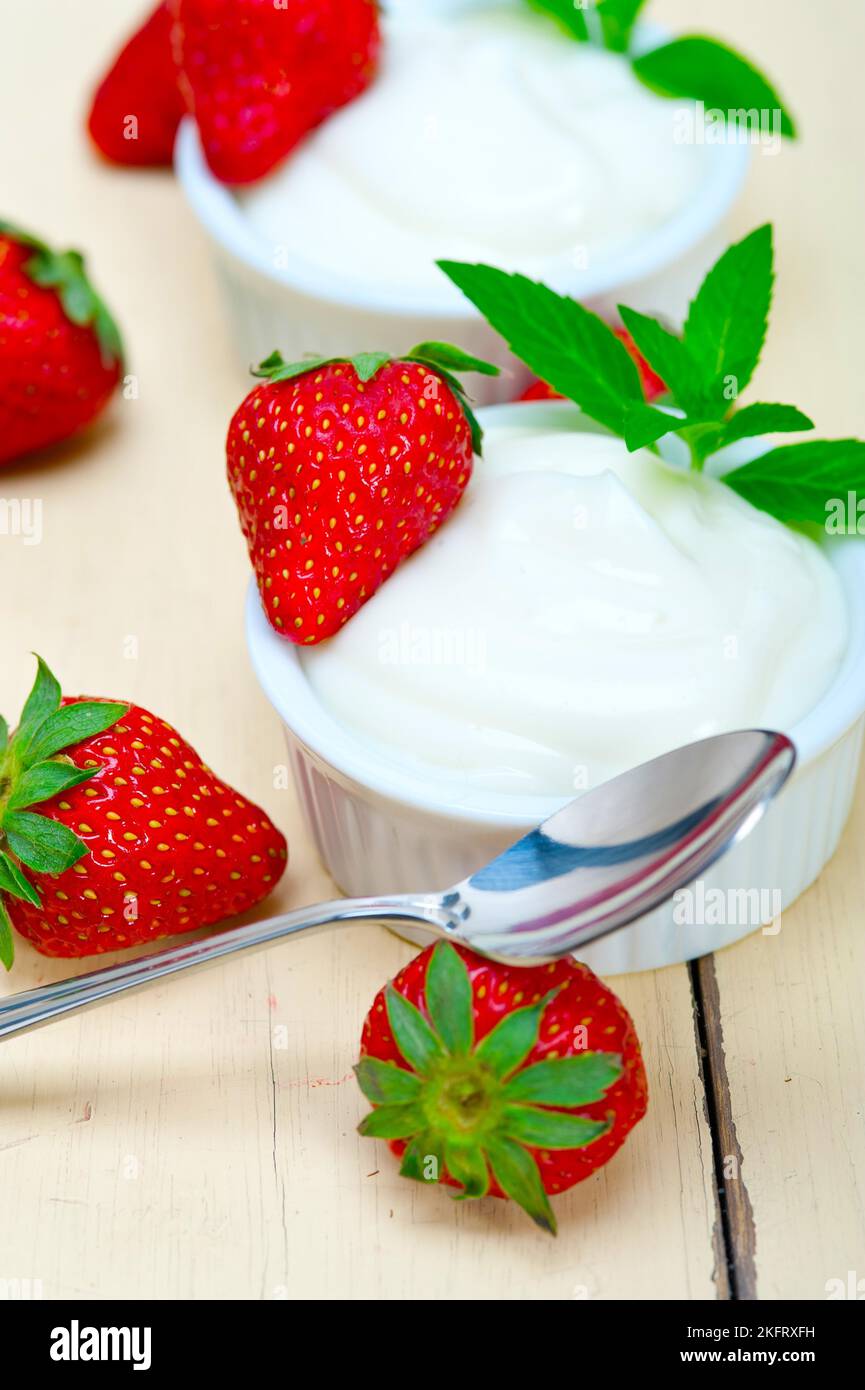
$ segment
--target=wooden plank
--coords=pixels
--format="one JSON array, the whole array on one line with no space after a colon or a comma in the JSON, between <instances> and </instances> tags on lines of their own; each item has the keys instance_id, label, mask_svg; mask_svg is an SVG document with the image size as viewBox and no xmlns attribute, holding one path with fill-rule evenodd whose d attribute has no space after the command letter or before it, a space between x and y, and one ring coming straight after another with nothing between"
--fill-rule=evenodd
<instances>
[{"instance_id":1,"label":"wooden plank","mask_svg":"<svg viewBox=\"0 0 865 1390\"><path fill-rule=\"evenodd\" d=\"M349 1076L364 1013L378 986L408 957L409 948L379 929L363 928L282 949L178 982L3 1045L0 1170L9 1201L5 1209L0 1279L39 1278L46 1296L215 1297L713 1298L715 1203L687 974L682 967L617 983L645 1042L652 1094L651 1112L614 1164L558 1204L563 1234L554 1246L503 1204L462 1205L401 1180L387 1151L354 1133L364 1103ZM30 684L32 648L43 652L72 691L132 697L175 721L218 771L265 805L292 840L292 868L271 907L296 905L331 893L298 816L293 794L273 785L285 755L277 724L248 668L241 629L248 565L224 480L223 432L247 382L233 355L201 238L169 175L113 173L88 156L77 116L102 56L138 16L141 0L90 0L87 26L60 0L33 0L15 16L18 51L43 54L37 81L27 63L11 65L3 97L19 117L20 139L2 142L0 168L9 217L89 252L96 278L126 331L138 397L117 402L110 419L87 440L44 461L4 470L1 495L40 499L45 525L41 546L0 537L0 592L5 596L0 706L13 718ZM22 945L12 986L19 989L66 973Z\"/></svg>"}]
</instances>

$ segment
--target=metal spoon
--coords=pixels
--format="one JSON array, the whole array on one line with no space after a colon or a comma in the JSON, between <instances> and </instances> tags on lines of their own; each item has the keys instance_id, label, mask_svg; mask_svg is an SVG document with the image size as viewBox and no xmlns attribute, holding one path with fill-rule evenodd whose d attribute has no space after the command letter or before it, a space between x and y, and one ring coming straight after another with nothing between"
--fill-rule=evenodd
<instances>
[{"instance_id":1,"label":"metal spoon","mask_svg":"<svg viewBox=\"0 0 865 1390\"><path fill-rule=\"evenodd\" d=\"M269 946L284 938L362 920L413 924L493 958L529 965L565 956L644 915L694 880L727 849L750 832L793 769L796 757L792 743L780 733L752 730L711 737L652 760L580 796L460 884L444 892L337 901L307 907L258 923L233 929L70 979L6 997L0 1003L0 1038L44 1024L185 970L208 965L241 951Z\"/></svg>"}]
</instances>

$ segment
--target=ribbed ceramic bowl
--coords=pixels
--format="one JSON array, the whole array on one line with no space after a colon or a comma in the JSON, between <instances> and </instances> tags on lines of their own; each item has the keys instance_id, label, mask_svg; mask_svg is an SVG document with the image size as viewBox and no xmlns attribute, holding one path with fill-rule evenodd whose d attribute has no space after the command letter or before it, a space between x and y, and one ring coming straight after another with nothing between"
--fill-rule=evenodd
<instances>
[{"instance_id":1,"label":"ribbed ceramic bowl","mask_svg":"<svg viewBox=\"0 0 865 1390\"><path fill-rule=\"evenodd\" d=\"M454 790L450 795L376 752L327 713L307 680L295 646L275 633L265 618L254 582L249 591L246 619L248 647L259 682L284 723L291 765L302 807L322 860L339 887L350 896L441 890L463 879L562 805L567 798L513 797L502 793ZM865 544L845 539L827 547L827 554L842 583L849 611L849 644L837 677L816 706L787 732L796 745L799 761L795 772L764 819L703 877L704 903L717 888L734 904L756 889L786 907L812 883L836 849L850 810L860 760L865 709ZM755 928L747 912L724 924L688 924L670 903L587 949L581 955L598 973L611 974L654 968L694 958L732 943ZM579 413L566 405L515 405L483 410L480 417L485 427L514 423L542 426Z\"/></svg>"},{"instance_id":2,"label":"ribbed ceramic bowl","mask_svg":"<svg viewBox=\"0 0 865 1390\"><path fill-rule=\"evenodd\" d=\"M288 360L310 352L343 356L370 350L405 351L414 343L432 339L450 341L507 369L500 378L471 377L471 390L481 405L514 399L530 374L506 350L502 341L443 275L438 294L408 293L384 284L375 289L353 282L349 271L329 272L297 259L287 266L275 265L272 247L255 231L236 195L213 177L205 162L194 122L188 118L181 126L175 152L176 172L186 197L208 239L226 303L234 339L246 367L278 348ZM558 286L608 317L615 317L618 302L681 316L691 294L725 245L724 221L740 190L751 159L747 144L705 144L706 175L699 193L664 224L621 253L586 269L574 269L572 282ZM651 26L642 26L643 42L658 42L667 35ZM471 137L469 132L460 159L471 159Z\"/></svg>"}]
</instances>

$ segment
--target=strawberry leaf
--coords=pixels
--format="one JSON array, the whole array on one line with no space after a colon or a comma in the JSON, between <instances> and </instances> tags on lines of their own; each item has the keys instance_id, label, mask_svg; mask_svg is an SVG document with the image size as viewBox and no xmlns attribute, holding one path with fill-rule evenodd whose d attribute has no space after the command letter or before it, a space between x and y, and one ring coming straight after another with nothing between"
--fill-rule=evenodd
<instances>
[{"instance_id":1,"label":"strawberry leaf","mask_svg":"<svg viewBox=\"0 0 865 1390\"><path fill-rule=\"evenodd\" d=\"M10 918L2 900L0 900L0 962L8 972L11 969L14 961L14 940Z\"/></svg>"},{"instance_id":2,"label":"strawberry leaf","mask_svg":"<svg viewBox=\"0 0 865 1390\"><path fill-rule=\"evenodd\" d=\"M408 1103L415 1100L421 1092L421 1080L416 1074L394 1064L370 1057L365 1057L355 1066L354 1071L361 1089L366 1098L375 1105Z\"/></svg>"},{"instance_id":3,"label":"strawberry leaf","mask_svg":"<svg viewBox=\"0 0 865 1390\"><path fill-rule=\"evenodd\" d=\"M499 1079L506 1077L523 1063L537 1042L543 1012L557 991L551 991L537 1004L516 1010L506 1016L488 1033L475 1050L476 1057Z\"/></svg>"},{"instance_id":4,"label":"strawberry leaf","mask_svg":"<svg viewBox=\"0 0 865 1390\"><path fill-rule=\"evenodd\" d=\"M14 862L5 852L0 852L0 892L5 892L30 904L37 907L41 907L41 900L37 891Z\"/></svg>"},{"instance_id":5,"label":"strawberry leaf","mask_svg":"<svg viewBox=\"0 0 865 1390\"><path fill-rule=\"evenodd\" d=\"M473 1046L474 1034L472 988L466 964L449 942L439 942L433 951L427 969L425 984L425 997L433 1027L450 1054L468 1053Z\"/></svg>"},{"instance_id":6,"label":"strawberry leaf","mask_svg":"<svg viewBox=\"0 0 865 1390\"><path fill-rule=\"evenodd\" d=\"M7 803L9 810L22 809L46 800L93 777L94 769L80 769L68 763L59 761L45 761L37 764L23 773L17 781Z\"/></svg>"},{"instance_id":7,"label":"strawberry leaf","mask_svg":"<svg viewBox=\"0 0 865 1390\"><path fill-rule=\"evenodd\" d=\"M567 1149L583 1147L592 1142L609 1129L609 1123L558 1111L536 1109L526 1105L506 1106L503 1123L503 1132L509 1138L530 1146L548 1149Z\"/></svg>"},{"instance_id":8,"label":"strawberry leaf","mask_svg":"<svg viewBox=\"0 0 865 1390\"><path fill-rule=\"evenodd\" d=\"M9 730L7 720L0 714L0 754L4 753L8 745Z\"/></svg>"},{"instance_id":9,"label":"strawberry leaf","mask_svg":"<svg viewBox=\"0 0 865 1390\"><path fill-rule=\"evenodd\" d=\"M461 1198L481 1198L487 1194L490 1184L488 1164L480 1144L466 1144L448 1140L444 1149L444 1161L448 1174L463 1186L464 1191L457 1196Z\"/></svg>"},{"instance_id":10,"label":"strawberry leaf","mask_svg":"<svg viewBox=\"0 0 865 1390\"><path fill-rule=\"evenodd\" d=\"M127 704L96 701L81 701L60 708L44 720L22 752L21 756L24 769L30 768L66 748L105 731L115 724L130 709Z\"/></svg>"},{"instance_id":11,"label":"strawberry leaf","mask_svg":"<svg viewBox=\"0 0 865 1390\"><path fill-rule=\"evenodd\" d=\"M37 675L23 710L16 735L16 742L20 747L24 747L33 733L45 719L59 708L61 699L61 686L41 657L37 656Z\"/></svg>"},{"instance_id":12,"label":"strawberry leaf","mask_svg":"<svg viewBox=\"0 0 865 1390\"><path fill-rule=\"evenodd\" d=\"M7 810L3 818L3 827L10 847L19 860L38 873L60 874L88 853L87 846L65 826L40 815L24 811L11 812Z\"/></svg>"},{"instance_id":13,"label":"strawberry leaf","mask_svg":"<svg viewBox=\"0 0 865 1390\"><path fill-rule=\"evenodd\" d=\"M417 1133L423 1122L423 1114L420 1108L410 1103L404 1104L390 1104L381 1106L369 1113L358 1125L358 1132L365 1137L376 1137L386 1139L394 1139L407 1138Z\"/></svg>"},{"instance_id":14,"label":"strawberry leaf","mask_svg":"<svg viewBox=\"0 0 865 1390\"><path fill-rule=\"evenodd\" d=\"M386 991L386 1006L388 1018L395 1042L401 1054L413 1070L422 1076L429 1070L430 1066L445 1054L441 1043L427 1021L416 1007L398 993L390 984Z\"/></svg>"},{"instance_id":15,"label":"strawberry leaf","mask_svg":"<svg viewBox=\"0 0 865 1390\"><path fill-rule=\"evenodd\" d=\"M415 1136L410 1140L404 1152L400 1169L400 1175L420 1182L437 1182L444 1166L444 1145L440 1138L429 1131Z\"/></svg>"},{"instance_id":16,"label":"strawberry leaf","mask_svg":"<svg viewBox=\"0 0 865 1390\"><path fill-rule=\"evenodd\" d=\"M504 1193L519 1204L540 1228L552 1235L556 1234L556 1221L542 1183L537 1164L529 1152L518 1143L506 1138L496 1138L487 1144L486 1152L494 1177Z\"/></svg>"},{"instance_id":17,"label":"strawberry leaf","mask_svg":"<svg viewBox=\"0 0 865 1390\"><path fill-rule=\"evenodd\" d=\"M755 111L777 120L780 134L793 139L796 134L794 121L769 79L745 57L719 41L700 35L683 36L633 59L633 72L644 84L659 95L701 100L707 108L724 113L728 123L739 114Z\"/></svg>"},{"instance_id":18,"label":"strawberry leaf","mask_svg":"<svg viewBox=\"0 0 865 1390\"><path fill-rule=\"evenodd\" d=\"M545 1060L517 1072L505 1085L504 1094L509 1101L576 1108L602 1100L605 1092L622 1076L622 1058L616 1054L586 1052L576 1056Z\"/></svg>"}]
</instances>

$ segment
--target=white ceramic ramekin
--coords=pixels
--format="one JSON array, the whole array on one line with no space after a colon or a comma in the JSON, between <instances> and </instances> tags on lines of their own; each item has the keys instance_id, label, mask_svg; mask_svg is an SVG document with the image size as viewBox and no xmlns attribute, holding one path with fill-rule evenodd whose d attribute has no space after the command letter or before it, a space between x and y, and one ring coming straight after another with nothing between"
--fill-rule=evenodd
<instances>
[{"instance_id":1,"label":"white ceramic ramekin","mask_svg":"<svg viewBox=\"0 0 865 1390\"><path fill-rule=\"evenodd\" d=\"M372 750L325 711L304 675L296 647L276 634L265 617L253 582L247 602L247 639L252 662L262 687L284 723L292 769L303 810L323 862L340 888L350 896L442 890L466 877L564 803L562 798L516 797L490 792L448 796ZM712 891L719 888L735 909L743 893L761 889L767 902L786 907L812 883L835 851L850 810L860 761L865 709L865 544L849 538L827 545L827 555L839 575L848 604L850 630L847 652L835 680L815 708L786 732L795 741L799 759L797 769L763 820L703 877L703 902L718 902ZM654 968L698 957L729 944L755 929L749 913L733 910L727 923L687 923L671 902L631 926L587 947L582 956L597 973L610 974ZM479 418L487 426L517 419L522 423L542 425L575 408L563 405L522 405L484 410Z\"/></svg>"},{"instance_id":2,"label":"white ceramic ramekin","mask_svg":"<svg viewBox=\"0 0 865 1390\"><path fill-rule=\"evenodd\" d=\"M495 362L505 370L499 379L472 376L471 391L481 405L513 400L530 377L526 368L508 353L502 341L444 277L439 295L410 295L384 284L372 291L353 282L349 274L328 273L295 259L289 266L276 265L272 249L256 232L235 195L212 176L204 160L194 121L187 119L181 126L175 152L176 172L185 194L208 239L225 298L234 338L245 365L259 362L277 347L288 360L309 353L344 356L367 350L406 351L412 344L431 339L452 341L471 353ZM572 282L559 287L606 316L615 319L618 302L682 317L690 296L725 245L724 221L742 186L751 157L748 145L733 142L702 147L708 171L700 193L658 229L621 254L593 267L574 269ZM644 34L657 42L662 33L644 25ZM460 158L470 158L470 145Z\"/></svg>"}]
</instances>

